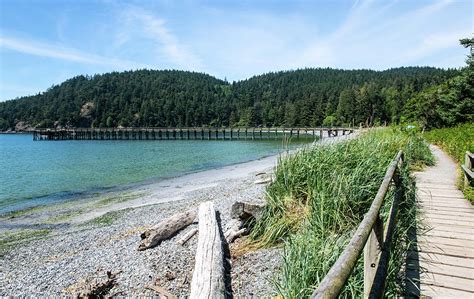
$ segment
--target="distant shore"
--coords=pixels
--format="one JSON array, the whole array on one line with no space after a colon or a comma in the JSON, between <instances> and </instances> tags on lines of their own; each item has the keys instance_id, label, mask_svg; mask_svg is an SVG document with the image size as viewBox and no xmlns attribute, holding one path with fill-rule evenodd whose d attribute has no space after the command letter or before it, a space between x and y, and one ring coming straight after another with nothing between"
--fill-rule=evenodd
<instances>
[{"instance_id":1,"label":"distant shore","mask_svg":"<svg viewBox=\"0 0 474 299\"><path fill-rule=\"evenodd\" d=\"M29 131L0 131L0 134L31 134L31 132Z\"/></svg>"}]
</instances>

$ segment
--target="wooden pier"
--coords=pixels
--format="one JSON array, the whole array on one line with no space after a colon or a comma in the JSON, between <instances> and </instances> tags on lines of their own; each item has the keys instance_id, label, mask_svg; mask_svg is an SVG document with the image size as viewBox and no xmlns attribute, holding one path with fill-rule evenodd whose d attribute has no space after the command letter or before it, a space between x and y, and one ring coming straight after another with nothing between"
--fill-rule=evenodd
<instances>
[{"instance_id":1,"label":"wooden pier","mask_svg":"<svg viewBox=\"0 0 474 299\"><path fill-rule=\"evenodd\" d=\"M305 138L319 138L334 137L349 134L355 131L351 128L341 128L336 128L84 128L62 129L36 129L32 131L33 135L33 140L37 141L42 140L258 140L273 139L292 138L296 139Z\"/></svg>"}]
</instances>

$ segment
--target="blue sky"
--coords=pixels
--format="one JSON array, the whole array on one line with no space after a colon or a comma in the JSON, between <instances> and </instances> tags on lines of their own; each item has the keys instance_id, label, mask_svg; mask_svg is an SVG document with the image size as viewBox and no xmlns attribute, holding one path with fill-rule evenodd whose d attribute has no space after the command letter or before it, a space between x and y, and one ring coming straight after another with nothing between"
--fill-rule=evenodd
<instances>
[{"instance_id":1,"label":"blue sky","mask_svg":"<svg viewBox=\"0 0 474 299\"><path fill-rule=\"evenodd\" d=\"M366 68L381 70L393 67L414 65L444 67L461 67L468 51L457 44L460 38L473 35L474 2L467 0L442 0L438 1L412 0L372 1L354 0L292 1L188 1L41 0L0 0L0 101L44 91L49 87L79 74L93 74L142 68L157 69L180 69L204 72L229 81L244 79L265 72L309 67Z\"/></svg>"}]
</instances>

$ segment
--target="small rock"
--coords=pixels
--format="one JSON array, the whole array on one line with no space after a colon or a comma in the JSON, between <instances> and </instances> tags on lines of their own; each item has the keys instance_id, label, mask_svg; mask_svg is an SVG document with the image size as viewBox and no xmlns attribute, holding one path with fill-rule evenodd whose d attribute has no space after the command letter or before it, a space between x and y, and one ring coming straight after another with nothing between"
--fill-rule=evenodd
<instances>
[{"instance_id":1,"label":"small rock","mask_svg":"<svg viewBox=\"0 0 474 299\"><path fill-rule=\"evenodd\" d=\"M169 281L174 280L176 278L176 274L175 273L171 271L167 271L165 274L165 278Z\"/></svg>"}]
</instances>

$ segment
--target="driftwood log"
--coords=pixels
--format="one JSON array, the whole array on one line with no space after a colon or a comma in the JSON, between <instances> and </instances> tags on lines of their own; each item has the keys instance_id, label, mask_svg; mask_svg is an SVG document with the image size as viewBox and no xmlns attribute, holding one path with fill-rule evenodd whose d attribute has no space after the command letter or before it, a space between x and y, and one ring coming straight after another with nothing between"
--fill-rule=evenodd
<instances>
[{"instance_id":1,"label":"driftwood log","mask_svg":"<svg viewBox=\"0 0 474 299\"><path fill-rule=\"evenodd\" d=\"M241 236L247 232L247 228L243 227L244 223L242 220L238 219L231 219L228 225L228 228L224 234L224 238L225 238L228 244L232 243L235 239Z\"/></svg>"},{"instance_id":2,"label":"driftwood log","mask_svg":"<svg viewBox=\"0 0 474 299\"><path fill-rule=\"evenodd\" d=\"M239 229L230 229L226 231L225 235L226 241L228 244L232 243L235 239L240 237L248 232L248 229L246 228L243 228Z\"/></svg>"},{"instance_id":3,"label":"driftwood log","mask_svg":"<svg viewBox=\"0 0 474 299\"><path fill-rule=\"evenodd\" d=\"M197 228L194 228L189 231L177 241L178 246L179 245L183 245L192 237L196 234L198 230Z\"/></svg>"},{"instance_id":4,"label":"driftwood log","mask_svg":"<svg viewBox=\"0 0 474 299\"><path fill-rule=\"evenodd\" d=\"M159 223L153 228L146 231L141 234L142 241L138 248L139 251L154 247L162 241L174 235L175 233L191 224L195 221L197 214L194 209L185 212L176 214L170 217L165 219Z\"/></svg>"},{"instance_id":5,"label":"driftwood log","mask_svg":"<svg viewBox=\"0 0 474 299\"><path fill-rule=\"evenodd\" d=\"M215 210L212 202L203 202L199 208L199 233L197 249L195 259L195 264L191 286L190 299L202 298L225 298L224 269L224 263L223 246L221 238Z\"/></svg>"},{"instance_id":6,"label":"driftwood log","mask_svg":"<svg viewBox=\"0 0 474 299\"><path fill-rule=\"evenodd\" d=\"M272 182L272 178L262 178L264 179L259 179L255 181L255 184L267 184Z\"/></svg>"},{"instance_id":7,"label":"driftwood log","mask_svg":"<svg viewBox=\"0 0 474 299\"><path fill-rule=\"evenodd\" d=\"M231 215L232 219L229 224L227 231L223 234L228 244L232 243L235 239L249 232L252 221L260 218L265 204L250 203L246 202L241 202L237 201L232 205L231 210Z\"/></svg>"},{"instance_id":8,"label":"driftwood log","mask_svg":"<svg viewBox=\"0 0 474 299\"><path fill-rule=\"evenodd\" d=\"M236 201L232 206L231 209L231 217L234 219L238 219L242 221L246 221L250 219L253 219L258 220L261 218L263 210L266 204L264 203L253 203Z\"/></svg>"}]
</instances>

